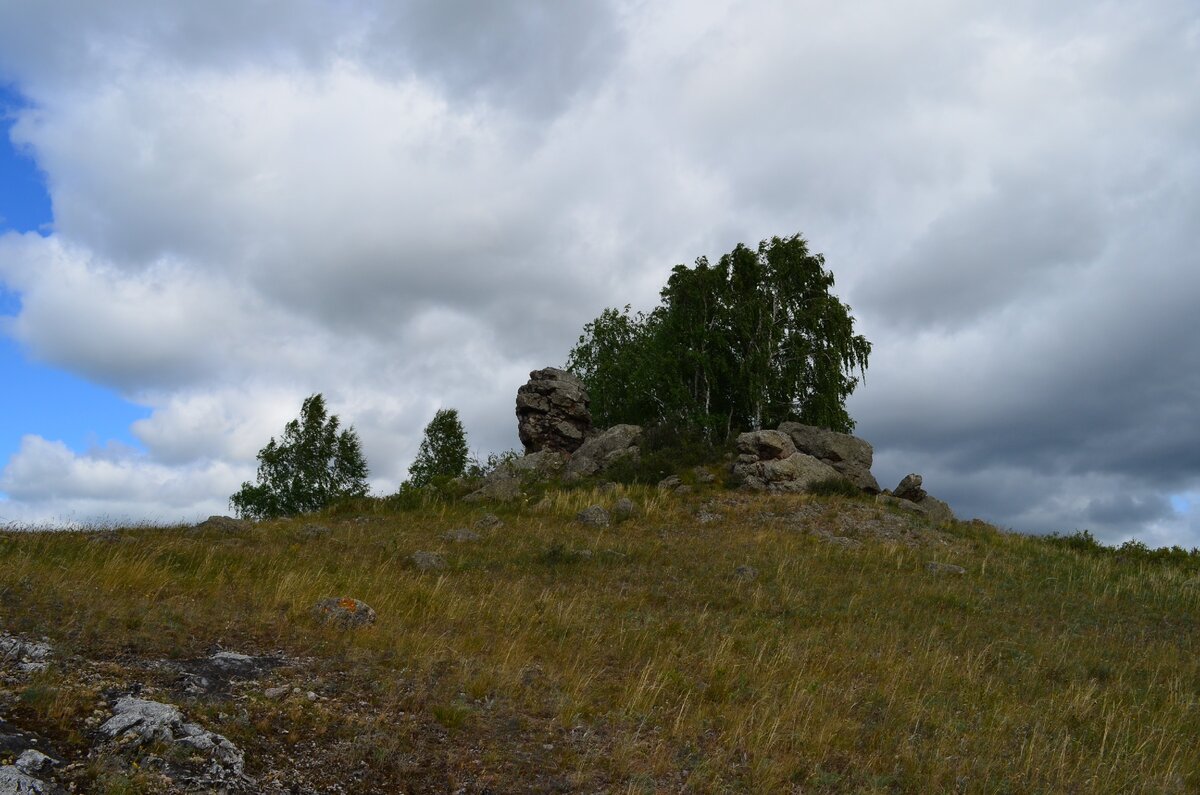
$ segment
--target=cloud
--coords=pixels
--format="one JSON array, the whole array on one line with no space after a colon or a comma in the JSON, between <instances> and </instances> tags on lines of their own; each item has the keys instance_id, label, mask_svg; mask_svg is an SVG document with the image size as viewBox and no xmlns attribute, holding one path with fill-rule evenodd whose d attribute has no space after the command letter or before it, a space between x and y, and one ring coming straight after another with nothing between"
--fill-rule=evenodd
<instances>
[{"instance_id":1,"label":"cloud","mask_svg":"<svg viewBox=\"0 0 1200 795\"><path fill-rule=\"evenodd\" d=\"M147 500L165 512L223 500L253 466L254 454L315 391L360 432L378 491L402 481L425 424L439 407L457 407L480 453L516 445L512 396L531 368L562 363L583 325L607 305L651 306L672 265L778 234L804 233L838 276L838 290L876 346L866 384L850 403L861 434L876 445L881 481L922 470L931 491L962 512L1031 531L1091 526L1115 539L1131 527L1159 538L1194 538L1192 512L1171 511L1169 495L1196 492L1200 478L1197 230L1200 207L1200 14L1185 0L1156 0L1147 7L919 2L908 6L702 2L476 5L416 2L355 5L226 2L179 8L117 2L0 3L0 73L28 96L11 136L45 171L54 206L53 234L0 237L0 284L20 295L20 312L3 327L35 358L82 375L153 409L132 428L145 452L73 453L46 440L27 443L3 472L9 512L56 499L83 512L135 506L144 493L127 471L161 484L189 481L187 496ZM235 478L171 478L221 468Z\"/></svg>"},{"instance_id":2,"label":"cloud","mask_svg":"<svg viewBox=\"0 0 1200 795\"><path fill-rule=\"evenodd\" d=\"M129 450L112 447L78 455L61 443L27 435L0 477L0 488L9 498L0 502L0 524L45 524L144 521L166 523L193 520L227 510L227 499L216 495L232 492L249 473L243 468L216 461L184 467L173 467L146 460Z\"/></svg>"}]
</instances>

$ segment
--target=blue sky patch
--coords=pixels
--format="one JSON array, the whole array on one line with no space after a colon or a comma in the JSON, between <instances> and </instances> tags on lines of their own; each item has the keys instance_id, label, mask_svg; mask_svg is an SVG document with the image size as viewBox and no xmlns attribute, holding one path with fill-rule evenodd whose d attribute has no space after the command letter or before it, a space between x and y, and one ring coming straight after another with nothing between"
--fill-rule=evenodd
<instances>
[{"instance_id":1,"label":"blue sky patch","mask_svg":"<svg viewBox=\"0 0 1200 795\"><path fill-rule=\"evenodd\" d=\"M130 431L131 422L149 416L151 410L125 401L114 393L61 370L28 360L15 340L0 336L0 379L5 386L0 391L0 469L17 453L22 435L34 434L63 442L79 453L114 440L141 449ZM14 148L10 136L16 113L29 105L11 86L0 84L0 232L47 232L53 220L51 203L43 176L32 157ZM13 317L21 313L21 295L0 283L0 317Z\"/></svg>"},{"instance_id":2,"label":"blue sky patch","mask_svg":"<svg viewBox=\"0 0 1200 795\"><path fill-rule=\"evenodd\" d=\"M8 231L24 232L45 230L52 220L51 202L43 175L30 155L15 148L11 139L11 131L17 112L30 105L11 86L0 84L0 168L0 233Z\"/></svg>"}]
</instances>

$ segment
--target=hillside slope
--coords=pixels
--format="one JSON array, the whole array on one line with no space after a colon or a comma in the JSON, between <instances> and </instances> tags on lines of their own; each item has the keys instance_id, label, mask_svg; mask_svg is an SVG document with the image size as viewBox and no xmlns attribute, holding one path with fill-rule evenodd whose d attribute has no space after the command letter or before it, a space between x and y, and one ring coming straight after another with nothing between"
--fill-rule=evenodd
<instances>
[{"instance_id":1,"label":"hillside slope","mask_svg":"<svg viewBox=\"0 0 1200 795\"><path fill-rule=\"evenodd\" d=\"M253 525L0 534L0 765L14 761L22 735L62 764L44 767L39 779L83 792L245 791L282 792L1200 792L1200 580L1192 558L1129 557L1003 532L977 522L933 527L912 516L854 498L733 494L709 486L685 497L625 487L549 493L536 504L511 509L448 503L389 513L380 503L362 503L361 511ZM244 756L244 775L219 776L216 752L163 735L141 742L105 736L121 698L130 696L177 706L185 720L223 737ZM324 624L312 608L326 597L355 597L375 609L377 621L356 629ZM610 508L623 496L633 500L634 515L604 528L582 524L576 514L594 503ZM481 520L493 509L503 524Z\"/></svg>"}]
</instances>

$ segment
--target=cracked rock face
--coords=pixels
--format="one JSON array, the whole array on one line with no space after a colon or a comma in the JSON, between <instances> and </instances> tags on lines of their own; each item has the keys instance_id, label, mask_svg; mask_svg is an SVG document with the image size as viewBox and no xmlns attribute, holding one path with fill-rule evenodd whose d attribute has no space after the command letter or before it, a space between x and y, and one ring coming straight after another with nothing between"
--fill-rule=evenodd
<instances>
[{"instance_id":1,"label":"cracked rock face","mask_svg":"<svg viewBox=\"0 0 1200 795\"><path fill-rule=\"evenodd\" d=\"M856 486L868 493L874 494L880 491L878 483L872 474L873 448L868 442L857 437L795 422L785 422L779 426L779 431L789 436L798 451L811 456L830 466Z\"/></svg>"},{"instance_id":2,"label":"cracked rock face","mask_svg":"<svg viewBox=\"0 0 1200 795\"><path fill-rule=\"evenodd\" d=\"M555 368L545 368L530 372L530 380L518 390L516 405L519 437L527 454L545 450L571 454L582 445L591 432L592 426L588 394L582 381L568 372Z\"/></svg>"},{"instance_id":3,"label":"cracked rock face","mask_svg":"<svg viewBox=\"0 0 1200 795\"><path fill-rule=\"evenodd\" d=\"M733 466L733 472L746 488L758 491L787 492L803 492L812 485L839 476L835 469L815 458L797 451L790 437L778 431L765 430L743 433L737 439L738 458Z\"/></svg>"}]
</instances>

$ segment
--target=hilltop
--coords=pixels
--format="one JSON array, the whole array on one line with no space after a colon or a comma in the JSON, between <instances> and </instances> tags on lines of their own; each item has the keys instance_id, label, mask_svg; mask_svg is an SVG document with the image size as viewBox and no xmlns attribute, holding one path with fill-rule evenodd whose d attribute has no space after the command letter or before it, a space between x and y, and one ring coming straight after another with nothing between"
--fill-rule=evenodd
<instances>
[{"instance_id":1,"label":"hilltop","mask_svg":"<svg viewBox=\"0 0 1200 795\"><path fill-rule=\"evenodd\" d=\"M1004 532L980 522L941 522L863 496L731 492L718 483L695 482L683 493L642 486L550 488L522 502L475 504L431 497L414 504L366 499L300 518L259 522L211 521L199 526L0 534L0 765L32 746L61 763L43 765L33 778L82 792L775 792L1191 792L1200 788L1199 573L1195 556L1105 550L1086 538L1035 538ZM133 742L119 730L133 698L177 708L172 733ZM330 623L316 605L336 597L373 623Z\"/></svg>"}]
</instances>

